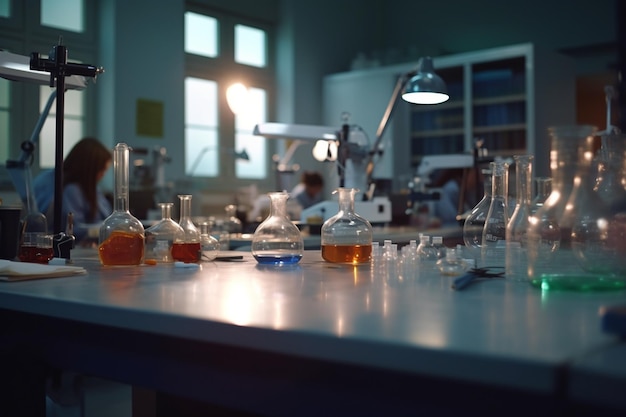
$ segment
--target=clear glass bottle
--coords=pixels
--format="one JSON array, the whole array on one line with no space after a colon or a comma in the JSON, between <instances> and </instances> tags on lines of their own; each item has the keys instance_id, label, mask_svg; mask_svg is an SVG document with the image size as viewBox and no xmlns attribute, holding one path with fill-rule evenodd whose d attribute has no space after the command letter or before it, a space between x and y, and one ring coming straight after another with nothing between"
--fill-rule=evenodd
<instances>
[{"instance_id":1,"label":"clear glass bottle","mask_svg":"<svg viewBox=\"0 0 626 417\"><path fill-rule=\"evenodd\" d=\"M436 252L438 260L439 259L445 258L447 249L443 242L443 237L441 236L433 236L432 239L432 245Z\"/></svg>"},{"instance_id":2,"label":"clear glass bottle","mask_svg":"<svg viewBox=\"0 0 626 417\"><path fill-rule=\"evenodd\" d=\"M565 195L566 185L554 184L553 191L543 206L533 216L529 230L529 262L528 277L532 285L545 290L568 290L585 291L619 289L626 289L626 246L623 241L626 234L626 217L623 212L626 207L626 193L623 188L615 189L611 197L606 200L596 188L598 177L598 167L592 153L595 129L589 126L576 126L565 128L555 128L552 153L556 159L561 153L578 155L575 161L568 161L571 166L561 168L573 173L569 195ZM556 204L565 199L562 209ZM622 176L619 182L626 183L626 177ZM623 161L626 155L622 153L620 157Z\"/></svg>"},{"instance_id":3,"label":"clear glass bottle","mask_svg":"<svg viewBox=\"0 0 626 417\"><path fill-rule=\"evenodd\" d=\"M535 180L536 188L536 192L534 197L531 203L531 214L535 214L537 210L541 208L551 193L552 189L552 177L536 177Z\"/></svg>"},{"instance_id":4,"label":"clear glass bottle","mask_svg":"<svg viewBox=\"0 0 626 417\"><path fill-rule=\"evenodd\" d=\"M516 174L516 202L514 211L506 226L506 232L505 245L506 251L505 278L516 281L527 281L527 234L531 212L532 178L534 155L515 155L514 158Z\"/></svg>"},{"instance_id":5,"label":"clear glass bottle","mask_svg":"<svg viewBox=\"0 0 626 417\"><path fill-rule=\"evenodd\" d=\"M290 194L284 192L273 192L268 194L270 201L270 214L256 229L252 239L251 252L259 264L280 265L297 264L303 256L304 244L300 231L287 215L286 205Z\"/></svg>"},{"instance_id":6,"label":"clear glass bottle","mask_svg":"<svg viewBox=\"0 0 626 417\"><path fill-rule=\"evenodd\" d=\"M431 241L430 236L426 235L420 235L419 239L419 243L417 247L417 254L419 261L421 265L435 264L438 259L438 253Z\"/></svg>"},{"instance_id":7,"label":"clear glass bottle","mask_svg":"<svg viewBox=\"0 0 626 417\"><path fill-rule=\"evenodd\" d=\"M175 240L172 246L172 255L175 261L190 263L196 263L200 261L201 257L201 245L200 232L196 227L191 218L191 207L192 195L182 194L178 196L180 203L180 217L179 224L185 233Z\"/></svg>"},{"instance_id":8,"label":"clear glass bottle","mask_svg":"<svg viewBox=\"0 0 626 417\"><path fill-rule=\"evenodd\" d=\"M220 249L220 242L216 238L211 235L210 227L208 222L204 222L200 224L200 234L202 257L202 261L212 261L218 256Z\"/></svg>"},{"instance_id":9,"label":"clear glass bottle","mask_svg":"<svg viewBox=\"0 0 626 417\"><path fill-rule=\"evenodd\" d=\"M481 252L482 266L504 266L505 262L505 250L506 228L508 221L508 207L507 203L508 187L508 174L509 164L503 161L490 162L490 166L492 173L492 192L490 205L483 230L481 244Z\"/></svg>"},{"instance_id":10,"label":"clear glass bottle","mask_svg":"<svg viewBox=\"0 0 626 417\"><path fill-rule=\"evenodd\" d=\"M373 230L371 224L367 220L356 213L354 207L355 195L360 191L355 188L346 188L340 187L334 191L338 196L339 212L325 221L321 230L321 246L322 256L326 261L334 263L358 264L370 262L373 236Z\"/></svg>"},{"instance_id":11,"label":"clear glass bottle","mask_svg":"<svg viewBox=\"0 0 626 417\"><path fill-rule=\"evenodd\" d=\"M484 181L484 194L482 198L470 212L463 224L463 237L464 243L467 248L470 256L478 257L480 254L480 249L482 242L482 235L486 218L491 204L492 182L491 170L482 170Z\"/></svg>"},{"instance_id":12,"label":"clear glass bottle","mask_svg":"<svg viewBox=\"0 0 626 417\"><path fill-rule=\"evenodd\" d=\"M114 202L113 213L104 220L99 232L99 257L101 264L106 266L123 265L139 265L143 262L144 254L144 229L142 223L129 212L129 147L124 143L119 143L114 147L113 158L114 182Z\"/></svg>"},{"instance_id":13,"label":"clear glass bottle","mask_svg":"<svg viewBox=\"0 0 626 417\"><path fill-rule=\"evenodd\" d=\"M173 203L170 202L166 203L157 203L161 210L161 220L145 230L145 237L146 241L145 248L145 260L154 260L160 263L170 263L175 261L172 255L172 249L173 243L177 240L184 239L184 231L180 225L171 218Z\"/></svg>"},{"instance_id":14,"label":"clear glass bottle","mask_svg":"<svg viewBox=\"0 0 626 417\"><path fill-rule=\"evenodd\" d=\"M230 204L225 207L226 216L225 223L225 227L227 231L231 234L235 234L236 235L242 233L242 224L241 220L237 216L237 206L234 204Z\"/></svg>"}]
</instances>

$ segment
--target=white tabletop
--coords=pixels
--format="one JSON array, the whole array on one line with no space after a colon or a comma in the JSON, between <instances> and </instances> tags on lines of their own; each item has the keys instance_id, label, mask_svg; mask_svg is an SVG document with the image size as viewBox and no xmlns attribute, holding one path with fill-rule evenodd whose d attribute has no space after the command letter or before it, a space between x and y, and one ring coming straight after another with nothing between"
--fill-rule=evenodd
<instances>
[{"instance_id":1,"label":"white tabletop","mask_svg":"<svg viewBox=\"0 0 626 417\"><path fill-rule=\"evenodd\" d=\"M545 393L554 390L557 374L564 364L614 343L616 338L601 332L598 311L602 306L626 302L626 292L590 293L542 292L524 283L509 282L502 279L473 284L461 292L450 289L451 278L422 270L412 276L402 277L372 273L369 265L354 267L325 263L317 251L307 251L302 261L294 267L262 267L246 252L244 262L207 262L196 268L177 268L172 265L125 267L101 267L93 253L82 250L74 253L75 264L88 269L88 275L0 284L0 308L197 340L338 362L532 390Z\"/></svg>"}]
</instances>

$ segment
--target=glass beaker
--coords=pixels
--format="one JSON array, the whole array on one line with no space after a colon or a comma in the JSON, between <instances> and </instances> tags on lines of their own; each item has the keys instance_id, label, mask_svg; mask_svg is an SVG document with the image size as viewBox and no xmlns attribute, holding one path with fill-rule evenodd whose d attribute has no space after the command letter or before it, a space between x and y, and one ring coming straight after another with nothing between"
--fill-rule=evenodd
<instances>
[{"instance_id":1,"label":"glass beaker","mask_svg":"<svg viewBox=\"0 0 626 417\"><path fill-rule=\"evenodd\" d=\"M200 261L201 257L201 245L200 232L194 224L191 218L191 207L192 195L182 194L178 196L180 203L180 216L179 225L183 230L184 233L178 237L173 243L172 248L172 256L175 261L179 261L187 263L196 263Z\"/></svg>"},{"instance_id":2,"label":"glass beaker","mask_svg":"<svg viewBox=\"0 0 626 417\"><path fill-rule=\"evenodd\" d=\"M268 194L270 201L270 211L269 215L255 230L252 240L251 251L253 256L260 264L281 265L295 264L299 262L303 256L304 244L300 231L287 215L286 204L290 194L283 192L273 192Z\"/></svg>"},{"instance_id":3,"label":"glass beaker","mask_svg":"<svg viewBox=\"0 0 626 417\"><path fill-rule=\"evenodd\" d=\"M470 212L463 224L463 235L464 243L472 256L477 257L480 255L480 249L482 242L482 235L486 218L491 204L492 182L491 171L486 169L482 170L484 181L484 194L482 198Z\"/></svg>"},{"instance_id":4,"label":"glass beaker","mask_svg":"<svg viewBox=\"0 0 626 417\"><path fill-rule=\"evenodd\" d=\"M509 164L503 161L496 161L490 163L492 175L492 191L490 207L485 220L485 225L483 229L481 244L481 255L483 266L504 266L505 262L505 250L506 228L508 221L508 207L507 203L508 189L508 176Z\"/></svg>"},{"instance_id":5,"label":"glass beaker","mask_svg":"<svg viewBox=\"0 0 626 417\"><path fill-rule=\"evenodd\" d=\"M505 275L507 279L518 281L526 281L527 277L526 266L527 268L527 234L531 212L532 178L532 172L534 155L515 155L514 158L516 174L516 201L515 208L512 215L507 224L505 242L506 252Z\"/></svg>"},{"instance_id":6,"label":"glass beaker","mask_svg":"<svg viewBox=\"0 0 626 417\"><path fill-rule=\"evenodd\" d=\"M354 205L355 195L360 191L355 188L341 188L334 190L338 195L339 212L325 221L321 230L321 251L323 259L329 262L336 263L358 264L370 262L373 236L373 229L369 222L355 212Z\"/></svg>"},{"instance_id":7,"label":"glass beaker","mask_svg":"<svg viewBox=\"0 0 626 417\"><path fill-rule=\"evenodd\" d=\"M172 249L173 243L177 240L184 240L184 231L180 225L171 218L173 203L170 202L166 203L157 203L161 210L161 220L145 230L145 237L146 241L145 248L145 260L152 259L160 263L170 263L175 261L172 255Z\"/></svg>"},{"instance_id":8,"label":"glass beaker","mask_svg":"<svg viewBox=\"0 0 626 417\"><path fill-rule=\"evenodd\" d=\"M124 143L119 143L114 147L113 158L114 180L114 206L113 213L104 220L99 232L99 257L102 265L138 265L142 263L144 255L144 228L140 221L129 212L129 147Z\"/></svg>"},{"instance_id":9,"label":"glass beaker","mask_svg":"<svg viewBox=\"0 0 626 417\"><path fill-rule=\"evenodd\" d=\"M532 285L545 290L573 290L584 291L622 289L626 287L626 192L623 187L614 187L610 197L597 188L599 173L599 161L593 158L593 146L595 129L589 126L570 127L565 133L570 134L570 147L574 146L573 139L577 144L576 151L569 150L565 152L577 154L577 158L568 169L574 173L569 195L559 196L558 192L566 187L559 187L555 183L551 195L531 219L531 226L529 230L529 260L528 277ZM559 152L566 147L563 139L554 150ZM561 212L556 202L561 198L566 201ZM625 184L624 171L620 168L620 183ZM623 160L626 155L621 150L617 157ZM615 136L616 141L625 139ZM562 129L554 131L561 134Z\"/></svg>"}]
</instances>

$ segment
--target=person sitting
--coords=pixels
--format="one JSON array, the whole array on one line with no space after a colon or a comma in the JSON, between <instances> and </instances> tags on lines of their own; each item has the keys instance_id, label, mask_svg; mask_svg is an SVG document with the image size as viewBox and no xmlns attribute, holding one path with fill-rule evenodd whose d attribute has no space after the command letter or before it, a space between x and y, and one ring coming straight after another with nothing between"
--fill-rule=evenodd
<instances>
[{"instance_id":1,"label":"person sitting","mask_svg":"<svg viewBox=\"0 0 626 417\"><path fill-rule=\"evenodd\" d=\"M77 242L85 240L88 236L88 225L103 221L113 212L110 202L99 188L98 184L112 164L112 152L95 138L87 137L76 143L65 158L63 165L63 198L61 219L62 223L62 230L66 230L68 213L72 213L74 221L73 233ZM34 179L33 186L39 209L43 213L52 213L55 184L55 173L53 169L42 172Z\"/></svg>"},{"instance_id":2,"label":"person sitting","mask_svg":"<svg viewBox=\"0 0 626 417\"><path fill-rule=\"evenodd\" d=\"M303 209L307 208L322 201L324 182L322 175L317 172L310 171L306 171L302 174L300 183L291 191L291 197L294 198Z\"/></svg>"}]
</instances>

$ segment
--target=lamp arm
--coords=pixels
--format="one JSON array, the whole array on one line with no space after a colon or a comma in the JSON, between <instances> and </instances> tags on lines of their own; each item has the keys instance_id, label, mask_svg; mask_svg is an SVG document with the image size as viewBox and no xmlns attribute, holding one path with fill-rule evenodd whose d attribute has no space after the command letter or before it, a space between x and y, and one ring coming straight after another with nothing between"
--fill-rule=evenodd
<instances>
[{"instance_id":1,"label":"lamp arm","mask_svg":"<svg viewBox=\"0 0 626 417\"><path fill-rule=\"evenodd\" d=\"M396 104L400 93L410 78L417 73L417 70L413 70L400 76L397 81L389 102L377 129L375 143L370 152L366 168L367 182L369 189L364 195L365 200L369 200L373 199L374 187L371 186L374 167L374 157L378 154L382 155L382 150L379 149L383 136Z\"/></svg>"},{"instance_id":2,"label":"lamp arm","mask_svg":"<svg viewBox=\"0 0 626 417\"><path fill-rule=\"evenodd\" d=\"M38 141L41 131L49 114L51 108L57 95L57 91L55 88L51 93L41 114L31 134L29 141L33 146L28 146L29 149L22 149L22 153L19 160L21 162L25 162L30 156L34 150L34 146Z\"/></svg>"}]
</instances>

